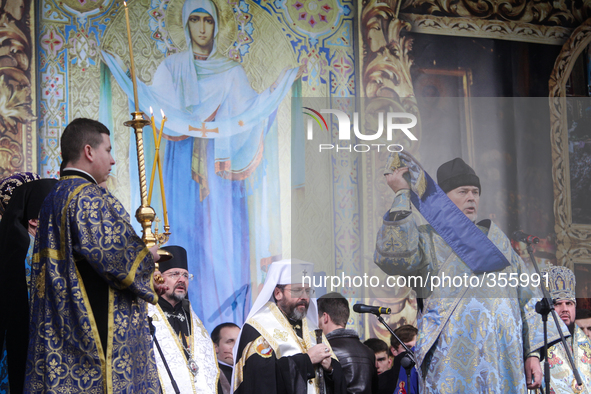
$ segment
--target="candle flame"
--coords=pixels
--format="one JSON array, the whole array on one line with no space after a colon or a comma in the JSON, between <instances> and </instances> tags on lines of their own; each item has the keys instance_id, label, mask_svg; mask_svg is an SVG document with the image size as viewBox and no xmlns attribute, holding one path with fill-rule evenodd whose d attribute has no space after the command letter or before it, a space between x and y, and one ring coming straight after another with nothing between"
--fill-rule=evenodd
<instances>
[{"instance_id":1,"label":"candle flame","mask_svg":"<svg viewBox=\"0 0 591 394\"><path fill-rule=\"evenodd\" d=\"M162 109L161 110L161 114L163 119L166 118L166 117Z\"/></svg>"},{"instance_id":2,"label":"candle flame","mask_svg":"<svg viewBox=\"0 0 591 394\"><path fill-rule=\"evenodd\" d=\"M123 3L126 8L127 6L127 4L125 0Z\"/></svg>"},{"instance_id":3,"label":"candle flame","mask_svg":"<svg viewBox=\"0 0 591 394\"><path fill-rule=\"evenodd\" d=\"M149 107L151 116L153 116L153 110L151 106Z\"/></svg>"}]
</instances>

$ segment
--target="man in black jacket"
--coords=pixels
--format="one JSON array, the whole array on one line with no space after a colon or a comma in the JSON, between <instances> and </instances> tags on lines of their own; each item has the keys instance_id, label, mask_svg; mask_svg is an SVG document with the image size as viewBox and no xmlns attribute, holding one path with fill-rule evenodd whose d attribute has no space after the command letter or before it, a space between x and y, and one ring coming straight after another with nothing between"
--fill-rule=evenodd
<instances>
[{"instance_id":1,"label":"man in black jacket","mask_svg":"<svg viewBox=\"0 0 591 394\"><path fill-rule=\"evenodd\" d=\"M375 357L373 351L366 346L362 344L356 331L345 328L350 315L349 303L341 294L334 292L320 297L318 301L319 326L323 331L340 363L346 378L348 393L377 393L378 385L378 377L375 365Z\"/></svg>"}]
</instances>

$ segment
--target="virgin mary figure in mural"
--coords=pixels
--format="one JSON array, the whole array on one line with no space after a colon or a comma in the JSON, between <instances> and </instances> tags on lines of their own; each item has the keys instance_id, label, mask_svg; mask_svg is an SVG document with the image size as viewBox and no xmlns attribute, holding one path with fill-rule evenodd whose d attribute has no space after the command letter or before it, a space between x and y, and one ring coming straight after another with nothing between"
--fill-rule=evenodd
<instances>
[{"instance_id":1,"label":"virgin mary figure in mural","mask_svg":"<svg viewBox=\"0 0 591 394\"><path fill-rule=\"evenodd\" d=\"M166 143L163 165L164 179L171 230L170 244L186 247L189 258L189 270L200 282L191 287L190 298L198 315L204 317L204 323L210 327L229 319L240 322L247 316L250 302L246 297L250 281L251 260L257 264L280 256L281 250L276 112L279 105L303 71L301 67L284 71L271 87L260 93L253 90L242 66L218 51L217 42L219 17L215 4L209 0L186 0L182 9L182 21L188 50L169 56L158 66L150 87L138 80L138 98L140 109L146 113L149 107L162 108L167 118L164 131ZM133 96L132 83L120 61L103 51L103 57L112 74L131 100ZM232 317L221 316L232 309Z\"/></svg>"}]
</instances>

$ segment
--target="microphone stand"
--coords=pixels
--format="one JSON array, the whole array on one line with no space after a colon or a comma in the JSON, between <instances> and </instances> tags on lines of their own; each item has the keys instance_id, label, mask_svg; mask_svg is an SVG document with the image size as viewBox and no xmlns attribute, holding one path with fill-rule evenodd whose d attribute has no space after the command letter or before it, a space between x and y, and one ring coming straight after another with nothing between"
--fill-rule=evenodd
<instances>
[{"instance_id":1,"label":"microphone stand","mask_svg":"<svg viewBox=\"0 0 591 394\"><path fill-rule=\"evenodd\" d=\"M404 348L406 353L401 360L401 364L405 369L407 376L407 384L410 393L411 381L411 371L413 367L417 364L416 358L414 354L408 347L405 343L400 340L400 339L382 317L380 313L376 312L371 312L376 316L378 321L385 327ZM418 368L416 370L420 379L422 377Z\"/></svg>"},{"instance_id":2,"label":"microphone stand","mask_svg":"<svg viewBox=\"0 0 591 394\"><path fill-rule=\"evenodd\" d=\"M561 341L567 355L568 360L578 386L582 385L582 381L579 372L574 363L574 359L571 350L567 345L566 340L561 330L558 318L556 314L552 300L549 293L543 285L543 279L535 258L533 251L532 243L538 243L536 237L532 240L526 239L527 250L535 270L540 278L540 287L544 297L536 303L536 312L542 316L544 336L544 344L541 357L544 359L544 377L546 390L546 394L550 394L550 367L547 355L548 349L548 335L547 331L548 315L551 313Z\"/></svg>"},{"instance_id":3,"label":"microphone stand","mask_svg":"<svg viewBox=\"0 0 591 394\"><path fill-rule=\"evenodd\" d=\"M166 370L168 374L171 381L171 383L176 394L180 394L180 390L174 378L166 360L163 353L159 343L155 335L155 326L153 325L152 318L148 317L150 329L150 333L152 336L155 344L163 362Z\"/></svg>"}]
</instances>

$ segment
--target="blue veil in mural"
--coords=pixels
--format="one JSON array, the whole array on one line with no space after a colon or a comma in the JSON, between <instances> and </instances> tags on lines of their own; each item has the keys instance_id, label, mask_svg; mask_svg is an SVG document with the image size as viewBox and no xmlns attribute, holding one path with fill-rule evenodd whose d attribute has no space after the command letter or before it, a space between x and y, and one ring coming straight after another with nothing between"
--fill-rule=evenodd
<instances>
[{"instance_id":1,"label":"blue veil in mural","mask_svg":"<svg viewBox=\"0 0 591 394\"><path fill-rule=\"evenodd\" d=\"M138 98L140 110L147 112L148 107L162 108L167 117L164 130L166 141L163 165L165 187L172 235L168 244L186 247L189 258L189 269L196 279L190 286L189 293L194 309L209 329L224 321L242 323L250 307L250 285L256 278L251 279L251 262L262 267L279 257L281 249L276 111L296 79L298 69L288 70L279 77L272 87L259 94L253 90L241 65L219 53L217 47L218 17L215 5L209 0L186 0L182 10L182 20L188 47L186 51L168 56L158 67L150 87L138 80ZM189 17L194 11L208 14L214 19L213 45L209 55L204 61L193 53ZM133 88L130 79L113 55L103 52L103 58L118 83L132 102ZM136 177L134 143L130 150L130 173ZM132 187L137 197L137 182L132 178Z\"/></svg>"}]
</instances>

